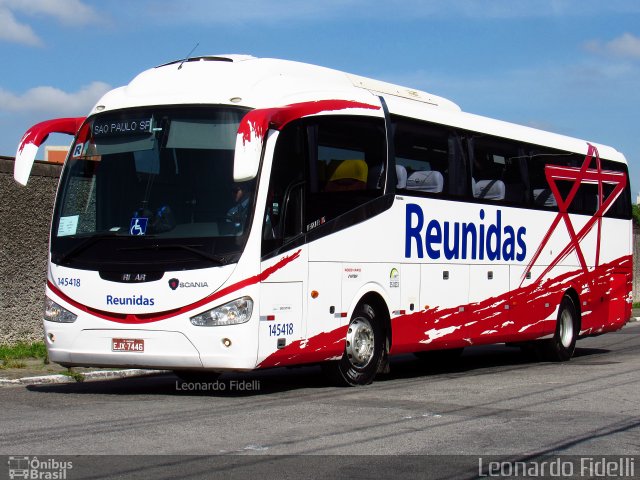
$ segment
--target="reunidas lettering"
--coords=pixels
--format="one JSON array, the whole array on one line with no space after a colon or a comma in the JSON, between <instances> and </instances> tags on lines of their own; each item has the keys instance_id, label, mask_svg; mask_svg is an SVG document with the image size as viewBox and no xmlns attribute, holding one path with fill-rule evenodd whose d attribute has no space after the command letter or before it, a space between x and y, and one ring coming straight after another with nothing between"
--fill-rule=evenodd
<instances>
[{"instance_id":1,"label":"reunidas lettering","mask_svg":"<svg viewBox=\"0 0 640 480\"><path fill-rule=\"evenodd\" d=\"M406 209L405 258L411 258L413 254L411 247L415 246L418 258L424 258L424 252L431 259L440 259L443 255L447 260L464 259L498 261L523 261L526 257L526 245L525 241L526 227L522 226L516 230L510 225L502 225L502 210L496 210L496 216L493 222L486 224L451 222L446 221L442 223L434 219L430 220L425 227L425 217L422 209L418 204L408 203ZM482 223L485 219L485 210L480 208L479 218Z\"/></svg>"},{"instance_id":2,"label":"reunidas lettering","mask_svg":"<svg viewBox=\"0 0 640 480\"><path fill-rule=\"evenodd\" d=\"M155 298L148 298L141 295L133 295L129 297L118 297L110 295L106 295L106 304L109 305L134 306L155 306Z\"/></svg>"}]
</instances>

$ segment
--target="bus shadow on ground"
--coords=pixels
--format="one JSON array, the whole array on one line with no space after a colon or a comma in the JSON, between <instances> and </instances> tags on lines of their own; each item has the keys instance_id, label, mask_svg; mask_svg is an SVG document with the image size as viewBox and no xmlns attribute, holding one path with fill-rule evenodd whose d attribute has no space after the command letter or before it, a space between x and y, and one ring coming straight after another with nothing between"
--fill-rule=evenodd
<instances>
[{"instance_id":1,"label":"bus shadow on ground","mask_svg":"<svg viewBox=\"0 0 640 480\"><path fill-rule=\"evenodd\" d=\"M226 373L217 378L204 375L199 380L185 382L172 373L163 373L118 379L96 380L63 384L32 385L25 387L30 391L42 393L110 395L167 395L176 396L245 397L262 396L296 390L336 388L319 366L301 366L289 368L280 368L244 373ZM377 375L375 382L391 382L397 380L419 378L425 379L441 377L482 375L495 372L534 368L550 363L540 361L531 352L503 345L489 345L467 348L458 358L448 358L435 355L420 359L411 354L393 357L390 362L390 372ZM577 362L594 359L610 363L605 356L610 350L598 348L576 348L573 360Z\"/></svg>"},{"instance_id":2,"label":"bus shadow on ground","mask_svg":"<svg viewBox=\"0 0 640 480\"><path fill-rule=\"evenodd\" d=\"M502 371L520 370L553 364L553 362L543 361L538 358L533 351L515 346L509 346L502 344L470 347L465 349L461 356L455 357L439 354L442 352L432 352L424 358L417 358L413 355L400 356L391 360L391 373L378 377L377 381L387 381L404 378L430 377L460 375L470 376ZM578 359L609 354L610 350L598 348L583 348L577 347L573 358L570 362Z\"/></svg>"}]
</instances>

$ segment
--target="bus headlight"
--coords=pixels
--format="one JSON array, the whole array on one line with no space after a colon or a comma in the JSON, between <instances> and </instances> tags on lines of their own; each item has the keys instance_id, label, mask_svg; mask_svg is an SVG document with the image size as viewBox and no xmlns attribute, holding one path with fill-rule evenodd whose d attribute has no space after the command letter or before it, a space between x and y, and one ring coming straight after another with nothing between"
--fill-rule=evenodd
<instances>
[{"instance_id":1,"label":"bus headlight","mask_svg":"<svg viewBox=\"0 0 640 480\"><path fill-rule=\"evenodd\" d=\"M245 296L212 309L190 318L191 323L196 326L219 326L241 324L247 322L250 318L252 313L253 303L251 297Z\"/></svg>"},{"instance_id":2,"label":"bus headlight","mask_svg":"<svg viewBox=\"0 0 640 480\"><path fill-rule=\"evenodd\" d=\"M76 322L77 316L47 297L45 298L44 315L44 319L48 321L60 323L71 323Z\"/></svg>"}]
</instances>

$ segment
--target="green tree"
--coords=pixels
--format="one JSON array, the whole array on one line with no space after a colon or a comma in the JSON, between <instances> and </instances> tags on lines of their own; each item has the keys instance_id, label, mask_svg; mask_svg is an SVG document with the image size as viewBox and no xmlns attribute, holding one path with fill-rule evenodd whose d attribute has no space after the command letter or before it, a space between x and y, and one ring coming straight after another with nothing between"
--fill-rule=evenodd
<instances>
[{"instance_id":1,"label":"green tree","mask_svg":"<svg viewBox=\"0 0 640 480\"><path fill-rule=\"evenodd\" d=\"M634 222L638 225L640 225L640 206L635 204L633 204L632 207L632 211Z\"/></svg>"}]
</instances>

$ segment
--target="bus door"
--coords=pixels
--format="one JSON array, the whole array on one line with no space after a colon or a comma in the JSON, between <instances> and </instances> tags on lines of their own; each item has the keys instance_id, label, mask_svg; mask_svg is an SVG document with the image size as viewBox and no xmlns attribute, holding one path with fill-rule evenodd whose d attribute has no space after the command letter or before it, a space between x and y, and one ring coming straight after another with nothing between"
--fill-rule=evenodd
<instances>
[{"instance_id":1,"label":"bus door","mask_svg":"<svg viewBox=\"0 0 640 480\"><path fill-rule=\"evenodd\" d=\"M261 272L264 279L261 284L260 299L260 323L258 363L294 342L302 340L306 333L306 310L305 294L307 290L308 270L308 251L304 230L304 196L305 188L304 175L306 152L303 128L299 128L294 125L286 128L277 135L265 205L265 213L262 227Z\"/></svg>"},{"instance_id":2,"label":"bus door","mask_svg":"<svg viewBox=\"0 0 640 480\"><path fill-rule=\"evenodd\" d=\"M269 276L267 282L291 282L297 285L270 285L265 288L289 292L299 298L302 312L299 319L288 321L287 325L294 323L294 338L323 342L348 322L342 297L343 261L355 254L362 255L362 247L355 247L362 239L354 239L342 232L375 214L375 202L384 194L382 178L386 156L384 118L343 115L324 115L291 122L280 131L275 145L266 202L262 246L263 267L270 268L275 261L296 256L278 276ZM341 344L327 340L329 345L321 344L317 350L328 351L330 357L343 354ZM285 303L265 300L266 309L278 308ZM261 335L261 345L272 340L263 327Z\"/></svg>"}]
</instances>

